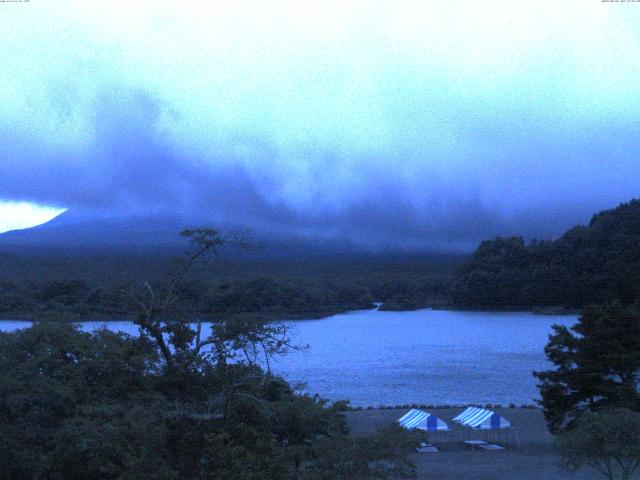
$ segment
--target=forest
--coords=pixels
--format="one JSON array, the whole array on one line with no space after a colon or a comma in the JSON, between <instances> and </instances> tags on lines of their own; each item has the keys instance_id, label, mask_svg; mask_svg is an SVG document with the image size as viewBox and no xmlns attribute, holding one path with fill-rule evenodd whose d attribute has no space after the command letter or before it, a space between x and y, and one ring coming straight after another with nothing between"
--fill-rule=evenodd
<instances>
[{"instance_id":1,"label":"forest","mask_svg":"<svg viewBox=\"0 0 640 480\"><path fill-rule=\"evenodd\" d=\"M470 256L417 254L241 260L219 258L194 272L190 281L179 286L179 293L184 301L190 301L193 309L205 318L252 314L271 319L293 319L316 318L350 310L373 308L374 302L382 302L382 310L410 310L422 308L517 309L541 309L557 307L574 310L616 299L628 305L640 297L640 199L594 214L588 225L574 227L555 240L527 241L520 237L502 237L482 242ZM157 253L127 255L103 254L83 255L0 252L0 316L13 319L60 320L131 318L135 309L121 293L139 279L151 281L164 275L171 264L169 255Z\"/></svg>"},{"instance_id":2,"label":"forest","mask_svg":"<svg viewBox=\"0 0 640 480\"><path fill-rule=\"evenodd\" d=\"M580 309L587 305L617 300L625 304L631 304L640 297L640 200L632 200L613 209L600 212L594 215L588 225L574 227L555 240L526 242L520 237L503 238L482 242L476 251L455 271L446 289L448 301L452 306L471 308L490 308L511 309L558 306L574 309Z\"/></svg>"},{"instance_id":3,"label":"forest","mask_svg":"<svg viewBox=\"0 0 640 480\"><path fill-rule=\"evenodd\" d=\"M213 230L190 231L195 247L169 274L139 290L128 288L121 293L130 300L140 332L136 337L101 329L88 333L80 332L74 324L54 322L35 323L31 328L0 335L0 429L4 443L0 453L0 479L152 479L209 478L270 480L342 478L353 479L415 478L415 468L405 452L416 439L398 426L368 437L350 437L342 412L349 408L347 401L328 402L316 396L305 394L270 372L268 358L300 348L291 341L286 325L248 317L216 320L209 336L202 335L202 322L179 287L187 283L194 263L225 241Z\"/></svg>"},{"instance_id":4,"label":"forest","mask_svg":"<svg viewBox=\"0 0 640 480\"><path fill-rule=\"evenodd\" d=\"M500 238L484 242L470 258L435 257L344 259L254 263L223 262L215 253L225 240L216 230L202 229L182 232L194 243L195 253L168 263L167 257L86 257L2 255L0 312L4 317L67 320L86 318L131 318L141 330L138 337L101 330L85 334L69 323L42 322L22 331L0 334L0 423L7 448L0 450L0 478L140 478L355 479L416 478L415 466L408 454L420 438L395 426L366 437L350 436L344 417L348 402L331 402L306 394L270 372L268 358L300 348L289 339L286 325L272 320L319 316L356 308L371 308L375 301L386 302L386 309L410 309L428 306L483 308L515 308L558 305L584 309L580 320L572 329L556 326L545 352L557 369L535 372L549 429L559 435L562 454L576 469L592 461L590 425L600 422L638 425L628 436L635 439L640 428L637 391L640 258L640 201L635 200L595 215L587 227L574 227L557 240L525 243L522 238ZM624 457L629 471L638 467L636 450ZM202 321L213 321L212 334L202 337ZM581 415L584 402L589 402L589 415ZM623 440L615 444L613 455L619 452ZM206 262L192 261L208 253Z\"/></svg>"},{"instance_id":5,"label":"forest","mask_svg":"<svg viewBox=\"0 0 640 480\"><path fill-rule=\"evenodd\" d=\"M178 286L183 300L192 300L194 310L205 317L213 317L252 314L275 319L316 318L350 310L373 308L373 302L383 302L383 309L404 310L446 304L445 287L450 274L460 264L462 256L431 256L361 257L244 261L218 258L193 272L189 282ZM130 256L120 255L68 256L40 253L26 255L10 254L0 255L0 317L17 319L60 320L131 318L135 307L120 293L140 279L152 281L165 274L171 262L168 257L159 254Z\"/></svg>"}]
</instances>

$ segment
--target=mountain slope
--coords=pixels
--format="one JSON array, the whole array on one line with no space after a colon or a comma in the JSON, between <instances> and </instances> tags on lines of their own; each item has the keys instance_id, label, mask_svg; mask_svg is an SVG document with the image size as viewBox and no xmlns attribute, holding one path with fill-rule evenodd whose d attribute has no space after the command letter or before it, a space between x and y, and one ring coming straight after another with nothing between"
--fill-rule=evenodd
<instances>
[{"instance_id":1,"label":"mountain slope","mask_svg":"<svg viewBox=\"0 0 640 480\"><path fill-rule=\"evenodd\" d=\"M183 229L204 226L212 226L227 234L247 229L242 225L221 224L204 218L190 218L154 215L141 216L123 215L101 215L93 213L67 211L43 225L22 230L16 230L0 234L0 252L17 253L58 253L73 254L98 253L156 253L160 251L174 252L178 250L182 251L186 244L179 234ZM255 228L247 232L261 247L251 253L252 257L281 258L338 255L368 254L373 252L356 247L349 239L337 237L323 237L283 232L276 232L265 229ZM224 256L244 257L243 252L229 250ZM397 253L391 249L384 253Z\"/></svg>"},{"instance_id":2,"label":"mountain slope","mask_svg":"<svg viewBox=\"0 0 640 480\"><path fill-rule=\"evenodd\" d=\"M630 303L640 299L640 200L634 199L615 208L596 213L587 226L576 226L555 241L533 242L527 246L519 237L501 238L483 242L474 253L457 271L448 287L450 302L456 306L490 308L510 308L561 305L569 307L579 307L616 298L625 303Z\"/></svg>"},{"instance_id":3,"label":"mountain slope","mask_svg":"<svg viewBox=\"0 0 640 480\"><path fill-rule=\"evenodd\" d=\"M137 216L95 216L74 212L65 212L47 223L28 229L10 231L0 235L0 247L11 249L54 249L58 250L77 249L139 249L148 247L157 248L176 247L180 245L179 232L188 225L187 222L174 218L143 217Z\"/></svg>"}]
</instances>

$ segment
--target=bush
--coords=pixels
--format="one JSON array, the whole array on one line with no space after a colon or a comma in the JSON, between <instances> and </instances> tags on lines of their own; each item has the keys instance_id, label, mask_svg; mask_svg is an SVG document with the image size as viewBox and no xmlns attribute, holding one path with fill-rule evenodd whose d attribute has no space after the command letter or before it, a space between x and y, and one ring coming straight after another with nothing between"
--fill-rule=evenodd
<instances>
[{"instance_id":1,"label":"bush","mask_svg":"<svg viewBox=\"0 0 640 480\"><path fill-rule=\"evenodd\" d=\"M640 413L625 409L612 408L598 412L587 412L580 416L573 429L560 436L561 453L565 467L575 472L583 467L588 467L596 470L611 480L615 479L630 480L640 468Z\"/></svg>"},{"instance_id":2,"label":"bush","mask_svg":"<svg viewBox=\"0 0 640 480\"><path fill-rule=\"evenodd\" d=\"M336 402L332 405L317 396L299 395L283 380L264 373L254 365L217 363L211 353L194 362L168 366L160 357L155 344L144 335L136 338L103 330L84 334L70 324L35 324L30 328L0 335L0 431L2 435L0 454L0 479L28 478L37 480L50 478L151 479L202 478L265 480L332 478L332 472L343 470L351 475L340 478L382 478L412 472L402 438L396 433L394 446L384 438L349 438L343 413L348 407L348 402ZM336 461L334 465L326 464L325 454Z\"/></svg>"}]
</instances>

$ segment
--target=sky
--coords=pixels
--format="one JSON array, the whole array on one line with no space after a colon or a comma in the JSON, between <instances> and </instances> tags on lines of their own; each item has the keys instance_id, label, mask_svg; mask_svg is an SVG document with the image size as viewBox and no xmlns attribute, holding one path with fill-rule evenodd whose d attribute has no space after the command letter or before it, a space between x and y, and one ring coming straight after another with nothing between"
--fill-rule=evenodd
<instances>
[{"instance_id":1,"label":"sky","mask_svg":"<svg viewBox=\"0 0 640 480\"><path fill-rule=\"evenodd\" d=\"M551 239L577 223L586 223L594 212L637 196L640 177L640 3L612 3L599 0L465 1L182 2L170 1L104 2L32 0L26 3L0 3L0 192L0 231L38 223L64 210L101 215L179 215L303 235L340 237L369 248L396 246L405 248L466 249L497 234Z\"/></svg>"}]
</instances>

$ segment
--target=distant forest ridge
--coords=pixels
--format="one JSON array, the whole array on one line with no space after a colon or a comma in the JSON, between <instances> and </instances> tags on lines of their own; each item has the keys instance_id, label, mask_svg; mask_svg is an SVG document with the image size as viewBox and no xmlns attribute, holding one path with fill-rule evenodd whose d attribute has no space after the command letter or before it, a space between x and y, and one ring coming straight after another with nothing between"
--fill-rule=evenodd
<instances>
[{"instance_id":1,"label":"distant forest ridge","mask_svg":"<svg viewBox=\"0 0 640 480\"><path fill-rule=\"evenodd\" d=\"M373 301L384 302L382 310L410 310L429 307L479 309L528 309L556 307L575 309L613 299L629 304L640 300L640 200L632 200L613 209L596 213L587 226L576 226L556 240L526 242L520 237L499 238L483 242L470 257L439 255L395 255L293 257L267 260L238 260L224 256L200 269L179 289L184 301L205 316L258 315L270 318L314 318L354 309L373 308ZM120 293L123 285L140 286L145 281L160 281L171 265L169 254L150 249L147 255L125 255L120 253L47 255L45 251L32 248L19 255L9 249L0 249L0 318L58 319L63 320L129 318L135 310Z\"/></svg>"},{"instance_id":2,"label":"distant forest ridge","mask_svg":"<svg viewBox=\"0 0 640 480\"><path fill-rule=\"evenodd\" d=\"M476 251L455 271L446 289L449 302L452 306L474 308L523 308L553 306L576 308L616 299L627 305L640 299L640 200L634 199L613 209L602 211L594 215L587 226L576 226L557 239L549 241L534 241L528 244L518 237L500 238L482 242Z\"/></svg>"},{"instance_id":3,"label":"distant forest ridge","mask_svg":"<svg viewBox=\"0 0 640 480\"><path fill-rule=\"evenodd\" d=\"M446 306L445 287L451 274L464 258L459 256L416 256L379 257L373 256L274 260L266 261L240 261L221 258L201 266L178 290L185 303L205 317L253 315L276 319L297 318L316 318L350 310L372 308L375 301L384 302L384 309L406 310L436 305ZM0 253L0 319L78 320L83 319L123 319L132 317L135 308L120 294L122 287L141 287L144 281L160 282L171 265L170 256L113 255L73 256L33 254L19 255Z\"/></svg>"}]
</instances>

